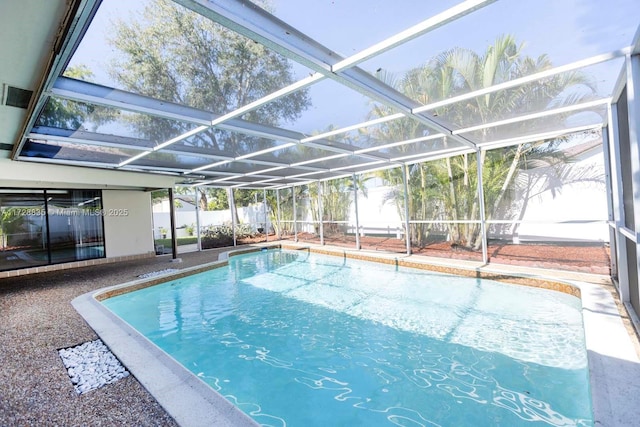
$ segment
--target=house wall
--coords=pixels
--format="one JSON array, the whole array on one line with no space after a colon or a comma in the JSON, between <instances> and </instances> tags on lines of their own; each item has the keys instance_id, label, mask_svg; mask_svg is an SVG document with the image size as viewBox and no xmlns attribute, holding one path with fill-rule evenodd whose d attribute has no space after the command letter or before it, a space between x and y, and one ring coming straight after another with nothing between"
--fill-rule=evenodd
<instances>
[{"instance_id":1,"label":"house wall","mask_svg":"<svg viewBox=\"0 0 640 427\"><path fill-rule=\"evenodd\" d=\"M154 253L153 240L153 231L150 193L142 190L149 188L167 188L175 186L175 178L136 172L117 171L61 165L44 164L35 162L15 161L5 158L0 158L0 182L3 187L15 188L82 189L94 188L103 190L104 225L106 258L109 258Z\"/></svg>"},{"instance_id":2,"label":"house wall","mask_svg":"<svg viewBox=\"0 0 640 427\"><path fill-rule=\"evenodd\" d=\"M151 207L151 193L140 191L112 190L103 190L104 225L106 258L154 253L153 240L153 229Z\"/></svg>"},{"instance_id":3,"label":"house wall","mask_svg":"<svg viewBox=\"0 0 640 427\"><path fill-rule=\"evenodd\" d=\"M124 171L118 171L61 165L56 165L22 161L15 161L5 158L0 158L0 183L5 187L40 188L70 188L123 189L166 188L173 187L176 178L166 176Z\"/></svg>"}]
</instances>

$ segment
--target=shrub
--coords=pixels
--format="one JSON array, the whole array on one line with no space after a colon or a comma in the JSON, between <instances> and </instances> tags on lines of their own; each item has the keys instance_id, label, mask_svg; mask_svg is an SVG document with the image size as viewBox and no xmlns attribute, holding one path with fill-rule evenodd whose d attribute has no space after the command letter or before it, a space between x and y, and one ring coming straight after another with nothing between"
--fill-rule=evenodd
<instances>
[{"instance_id":1,"label":"shrub","mask_svg":"<svg viewBox=\"0 0 640 427\"><path fill-rule=\"evenodd\" d=\"M229 225L223 225L209 226L203 229L201 242L203 249L208 249L229 246L233 246L233 228ZM240 224L236 226L236 238L239 239L251 237L255 234L249 224Z\"/></svg>"}]
</instances>

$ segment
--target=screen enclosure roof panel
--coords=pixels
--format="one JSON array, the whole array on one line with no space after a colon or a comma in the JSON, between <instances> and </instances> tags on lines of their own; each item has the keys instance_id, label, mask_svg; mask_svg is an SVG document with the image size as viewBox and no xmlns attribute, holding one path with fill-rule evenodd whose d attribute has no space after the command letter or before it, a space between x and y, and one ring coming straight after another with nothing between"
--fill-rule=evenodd
<instances>
[{"instance_id":1,"label":"screen enclosure roof panel","mask_svg":"<svg viewBox=\"0 0 640 427\"><path fill-rule=\"evenodd\" d=\"M635 0L584 0L579 2L492 0L426 2L414 0L389 1L313 2L304 6L294 0L134 0L86 0L74 11L75 25L63 32L60 48L34 102L24 130L13 151L13 159L175 175L177 184L251 188L275 188L372 171L525 141L537 136L549 138L606 126L607 110L628 55L637 50L640 3Z\"/></svg>"}]
</instances>

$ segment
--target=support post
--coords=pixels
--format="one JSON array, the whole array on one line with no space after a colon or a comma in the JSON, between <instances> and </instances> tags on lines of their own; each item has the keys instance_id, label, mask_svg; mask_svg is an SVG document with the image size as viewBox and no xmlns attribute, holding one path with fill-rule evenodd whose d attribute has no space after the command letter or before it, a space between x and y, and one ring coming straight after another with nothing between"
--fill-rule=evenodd
<instances>
[{"instance_id":1,"label":"support post","mask_svg":"<svg viewBox=\"0 0 640 427\"><path fill-rule=\"evenodd\" d=\"M280 240L281 238L281 226L282 228L281 219L281 211L280 202L279 189L276 189L276 198L277 208L276 217L277 229L276 234L277 232L277 239Z\"/></svg>"},{"instance_id":2,"label":"support post","mask_svg":"<svg viewBox=\"0 0 640 427\"><path fill-rule=\"evenodd\" d=\"M626 217L626 223L631 223L634 227L632 231L634 238L630 244L635 246L636 254L635 258L627 255L627 261L630 269L635 270L633 280L635 283L629 293L630 303L636 311L636 315L640 315L640 291L638 290L640 278L640 180L637 179L640 174L640 63L640 54L628 55L626 59L628 116L629 124L629 156L631 169L629 178L631 182L631 194L625 197L632 206L631 212L633 216L632 220Z\"/></svg>"},{"instance_id":3,"label":"support post","mask_svg":"<svg viewBox=\"0 0 640 427\"><path fill-rule=\"evenodd\" d=\"M194 195L195 204L196 222L197 249L198 251L202 251L201 239L200 220L200 206L199 208L200 202L199 191L197 187L194 187L195 194Z\"/></svg>"},{"instance_id":4,"label":"support post","mask_svg":"<svg viewBox=\"0 0 640 427\"><path fill-rule=\"evenodd\" d=\"M168 190L170 210L170 226L171 230L172 250L172 260L178 260L177 243L176 235L175 216L174 190L171 186Z\"/></svg>"},{"instance_id":5,"label":"support post","mask_svg":"<svg viewBox=\"0 0 640 427\"><path fill-rule=\"evenodd\" d=\"M46 236L47 256L47 260L48 264L52 264L51 241L51 236L49 220L49 210L48 203L49 199L46 188L44 191L44 204L45 214L44 216L46 228ZM103 200L100 201L103 203ZM152 237L153 239L153 234Z\"/></svg>"},{"instance_id":6,"label":"support post","mask_svg":"<svg viewBox=\"0 0 640 427\"><path fill-rule=\"evenodd\" d=\"M480 221L480 230L482 242L482 257L484 265L488 263L487 239L486 228L486 219L485 204L483 186L483 165L482 150L477 147L476 150L477 179L477 188L479 205ZM473 217L468 219L473 220Z\"/></svg>"},{"instance_id":7,"label":"support post","mask_svg":"<svg viewBox=\"0 0 640 427\"><path fill-rule=\"evenodd\" d=\"M613 202L615 226L616 251L615 256L612 252L611 256L617 258L618 272L618 292L622 303L630 301L629 284L629 276L626 243L626 237L620 230L625 227L625 217L623 191L620 137L618 126L619 122L618 111L618 105L621 100L617 100L609 110L609 123L611 123L610 136L611 142L610 146L611 150L612 189L614 195Z\"/></svg>"},{"instance_id":8,"label":"support post","mask_svg":"<svg viewBox=\"0 0 640 427\"><path fill-rule=\"evenodd\" d=\"M408 180L408 166L403 163L402 168L403 183L404 195L404 200L405 222L405 231L406 251L407 255L411 255L410 225L409 218L410 211L409 208Z\"/></svg>"},{"instance_id":9,"label":"support post","mask_svg":"<svg viewBox=\"0 0 640 427\"><path fill-rule=\"evenodd\" d=\"M318 181L318 207L319 213L318 211L319 222L320 244L323 245L325 244L324 239L323 215L323 197L322 182Z\"/></svg>"},{"instance_id":10,"label":"support post","mask_svg":"<svg viewBox=\"0 0 640 427\"><path fill-rule=\"evenodd\" d=\"M610 241L610 269L612 277L617 270L617 257L614 252L617 246L616 239L616 234L614 210L614 198L617 191L617 187L614 191L614 180L612 177L612 160L611 155L612 145L610 141L612 141L612 129L614 125L612 121L611 105L608 105L608 125L601 130L602 134L605 177L605 181L607 200L607 229Z\"/></svg>"},{"instance_id":11,"label":"support post","mask_svg":"<svg viewBox=\"0 0 640 427\"><path fill-rule=\"evenodd\" d=\"M232 188L228 188L228 196L229 206L231 210L232 222L233 247L237 246L237 235L236 237L237 218L236 214L237 210L235 204L235 200L233 190Z\"/></svg>"},{"instance_id":12,"label":"support post","mask_svg":"<svg viewBox=\"0 0 640 427\"><path fill-rule=\"evenodd\" d=\"M298 242L297 223L297 209L295 193L295 186L292 186L292 191L293 211L293 220L294 238L294 242Z\"/></svg>"},{"instance_id":13,"label":"support post","mask_svg":"<svg viewBox=\"0 0 640 427\"><path fill-rule=\"evenodd\" d=\"M268 242L268 219L267 208L266 193L266 189L263 189L263 195L264 215L264 224L265 242Z\"/></svg>"},{"instance_id":14,"label":"support post","mask_svg":"<svg viewBox=\"0 0 640 427\"><path fill-rule=\"evenodd\" d=\"M358 202L358 191L356 177L355 172L352 176L352 181L354 196L355 217L356 227L355 233L356 239L356 250L361 250L360 233L359 219Z\"/></svg>"}]
</instances>

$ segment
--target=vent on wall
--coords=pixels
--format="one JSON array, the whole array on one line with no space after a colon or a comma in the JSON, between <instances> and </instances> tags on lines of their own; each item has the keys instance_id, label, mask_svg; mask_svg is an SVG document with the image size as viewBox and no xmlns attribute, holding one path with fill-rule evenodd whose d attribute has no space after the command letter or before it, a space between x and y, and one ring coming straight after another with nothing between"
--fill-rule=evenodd
<instances>
[{"instance_id":1,"label":"vent on wall","mask_svg":"<svg viewBox=\"0 0 640 427\"><path fill-rule=\"evenodd\" d=\"M5 105L20 108L27 109L30 101L33 94L33 91L18 88L4 84L3 96L3 100Z\"/></svg>"}]
</instances>

